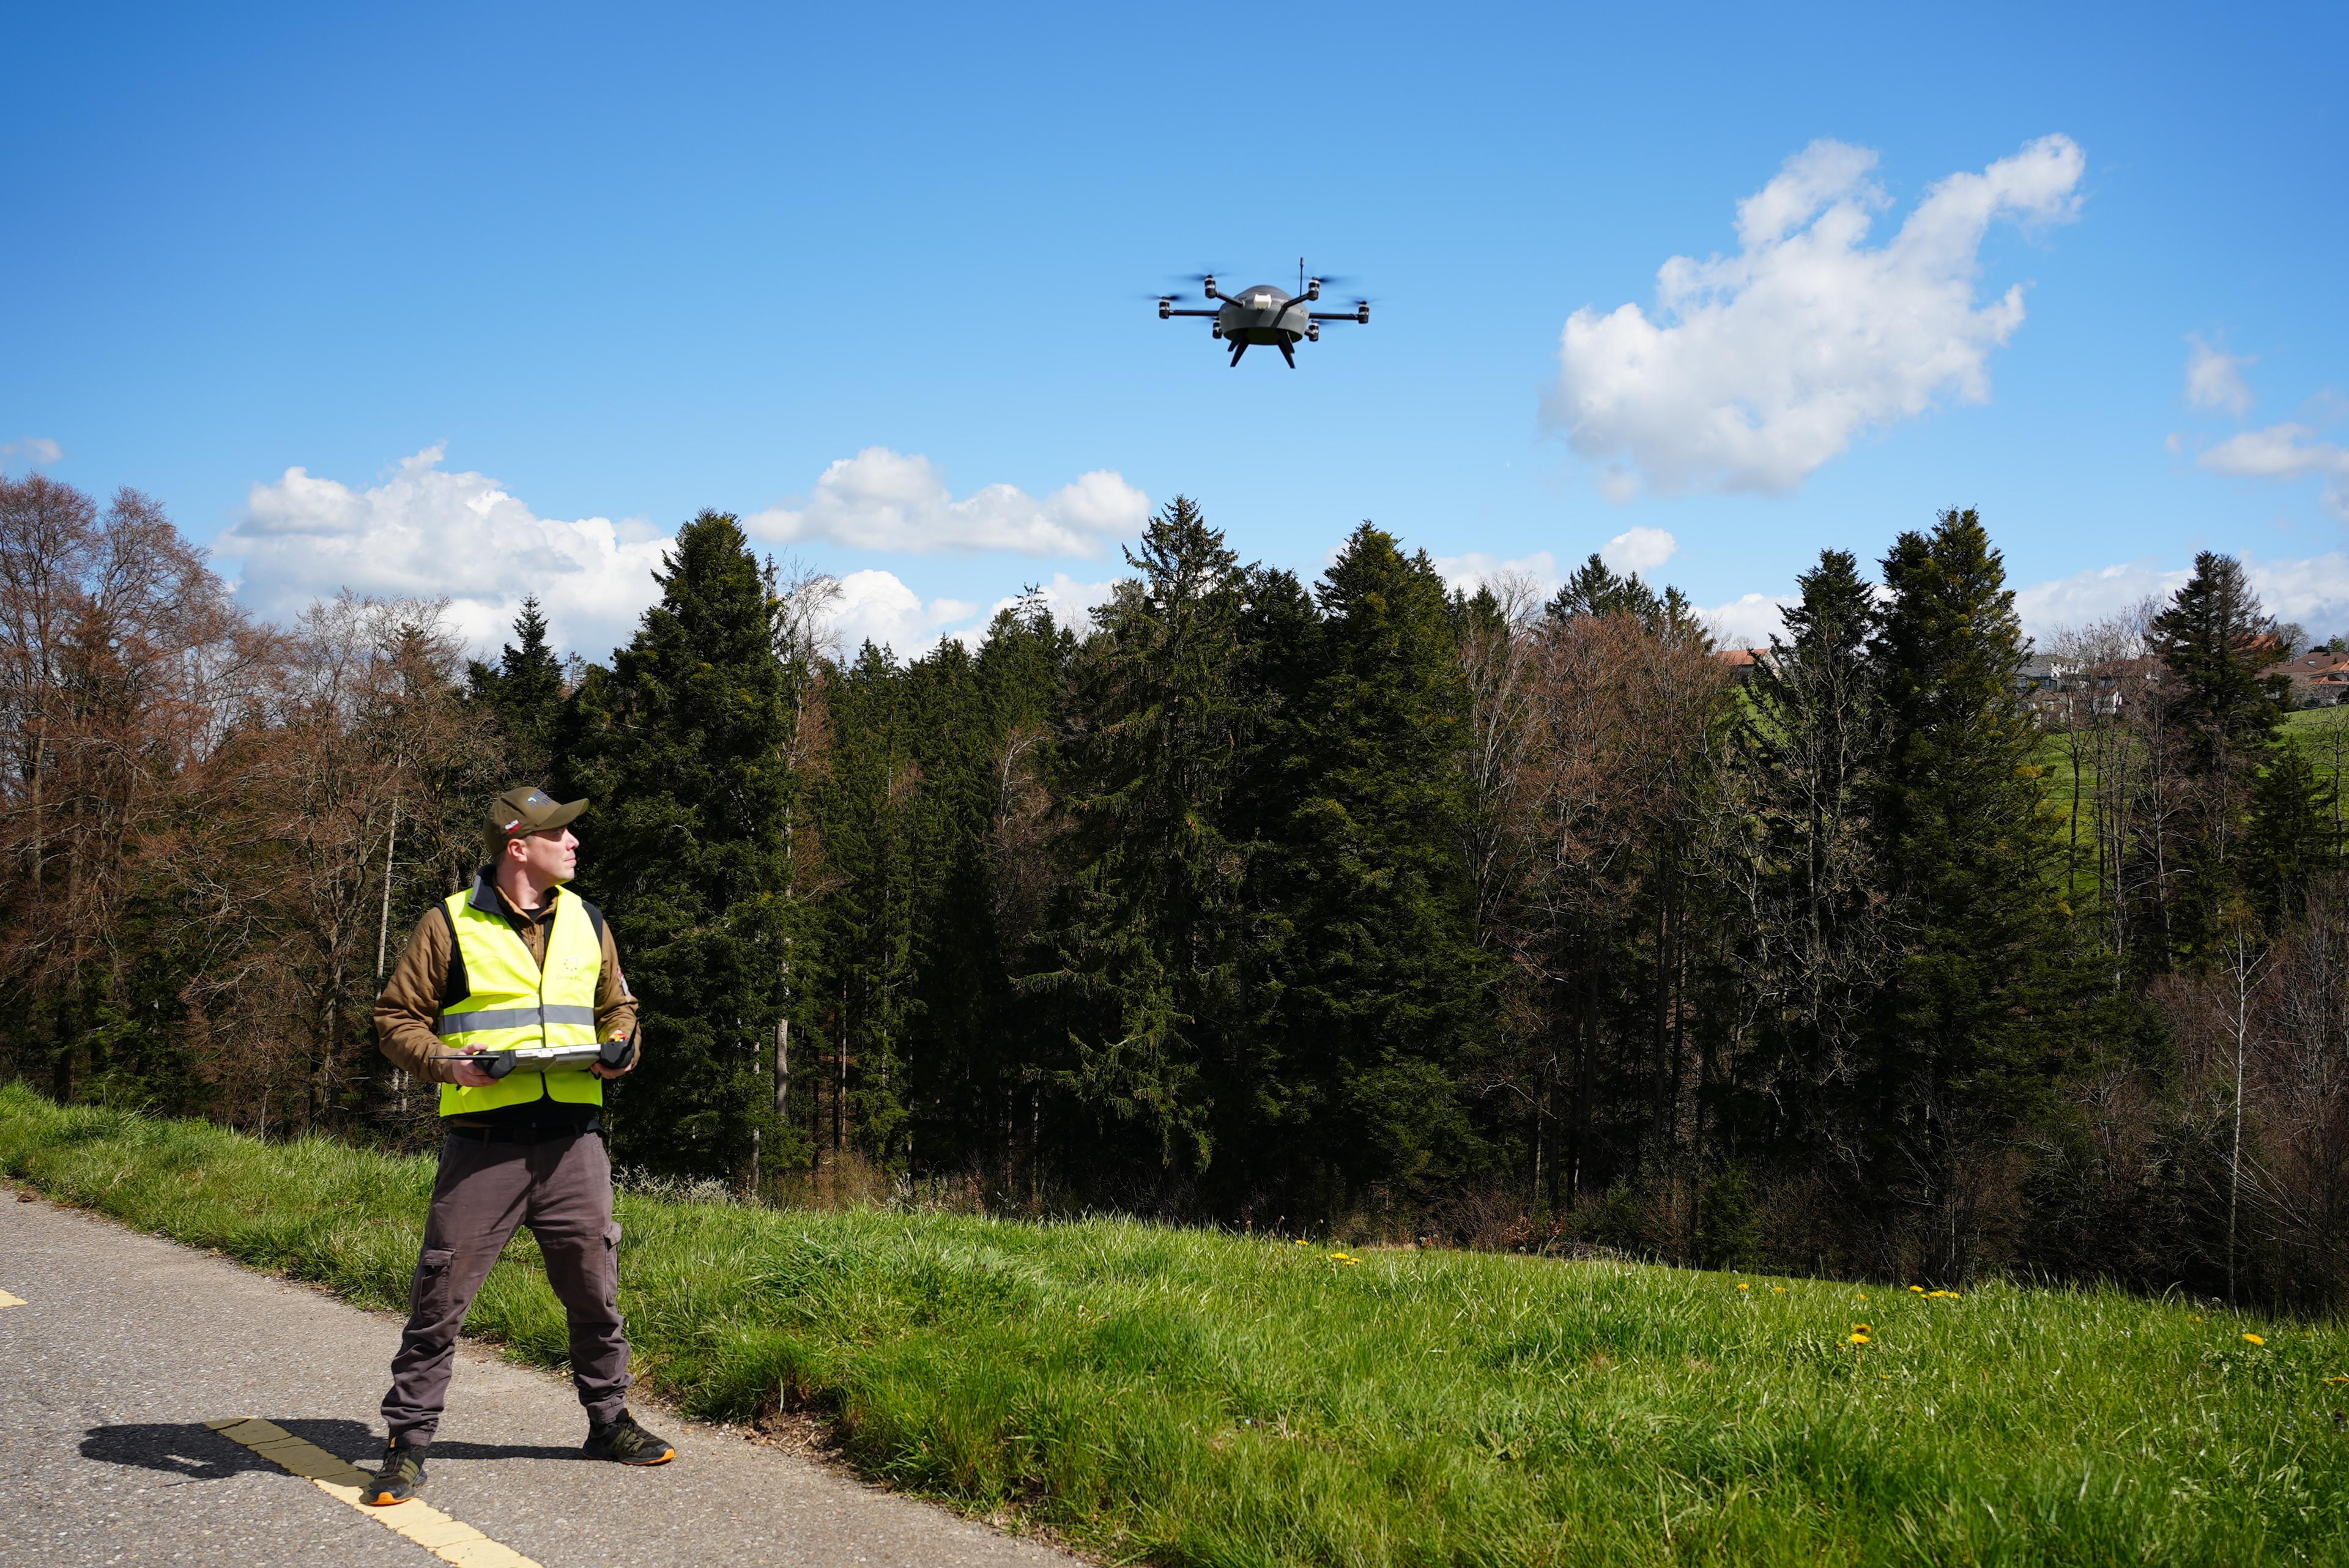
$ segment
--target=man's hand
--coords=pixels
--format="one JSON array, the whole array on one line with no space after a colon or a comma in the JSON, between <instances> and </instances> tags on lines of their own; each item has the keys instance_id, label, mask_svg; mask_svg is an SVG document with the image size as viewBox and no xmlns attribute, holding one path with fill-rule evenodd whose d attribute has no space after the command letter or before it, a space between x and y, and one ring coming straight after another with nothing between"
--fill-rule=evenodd
<instances>
[{"instance_id":1,"label":"man's hand","mask_svg":"<svg viewBox=\"0 0 2349 1568\"><path fill-rule=\"evenodd\" d=\"M461 1087L480 1088L492 1087L497 1080L492 1078L485 1068L469 1060L460 1060L453 1063L450 1068L453 1082Z\"/></svg>"},{"instance_id":2,"label":"man's hand","mask_svg":"<svg viewBox=\"0 0 2349 1568\"><path fill-rule=\"evenodd\" d=\"M589 1069L598 1078L608 1080L623 1076L636 1067L640 1053L632 1042L626 1055L619 1067L610 1067L600 1061L590 1063ZM616 1038L625 1040L628 1037L624 1036Z\"/></svg>"}]
</instances>

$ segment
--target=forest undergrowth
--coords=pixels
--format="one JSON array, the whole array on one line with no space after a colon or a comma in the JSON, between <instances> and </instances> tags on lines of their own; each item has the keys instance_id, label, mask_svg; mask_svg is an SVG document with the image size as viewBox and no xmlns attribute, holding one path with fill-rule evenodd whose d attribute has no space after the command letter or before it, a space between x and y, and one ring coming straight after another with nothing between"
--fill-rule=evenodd
<instances>
[{"instance_id":1,"label":"forest undergrowth","mask_svg":"<svg viewBox=\"0 0 2349 1568\"><path fill-rule=\"evenodd\" d=\"M1178 1564L2349 1563L2349 1335L2340 1324L2232 1313L2209 1302L1992 1282L1961 1293L1624 1264L1349 1245L1097 1219L1046 1225L941 1212L783 1210L621 1193L623 1294L642 1382L697 1416L742 1423L812 1412L861 1474L971 1513L1049 1531L1101 1559ZM22 1085L0 1086L0 1171L66 1202L386 1308L404 1302L433 1166L319 1138L269 1143L206 1123L54 1104ZM560 1366L565 1326L526 1235L490 1277L470 1325L519 1361Z\"/></svg>"}]
</instances>

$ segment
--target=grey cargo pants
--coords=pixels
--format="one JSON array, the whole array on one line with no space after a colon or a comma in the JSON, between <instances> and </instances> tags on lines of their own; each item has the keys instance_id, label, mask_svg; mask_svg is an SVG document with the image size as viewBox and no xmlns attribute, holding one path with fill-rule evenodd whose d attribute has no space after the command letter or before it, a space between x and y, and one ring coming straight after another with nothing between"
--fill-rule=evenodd
<instances>
[{"instance_id":1,"label":"grey cargo pants","mask_svg":"<svg viewBox=\"0 0 2349 1568\"><path fill-rule=\"evenodd\" d=\"M573 1381L590 1418L600 1423L616 1418L626 1406L630 1353L616 1300L616 1251L621 1230L612 1217L612 1180L603 1137L592 1132L531 1141L483 1141L453 1130L442 1150L421 1252L411 1286L409 1316L392 1364L392 1384L380 1408L390 1436L429 1442L437 1430L452 1370L455 1338L476 1294L518 1225L530 1227L544 1258L548 1283L566 1309Z\"/></svg>"}]
</instances>

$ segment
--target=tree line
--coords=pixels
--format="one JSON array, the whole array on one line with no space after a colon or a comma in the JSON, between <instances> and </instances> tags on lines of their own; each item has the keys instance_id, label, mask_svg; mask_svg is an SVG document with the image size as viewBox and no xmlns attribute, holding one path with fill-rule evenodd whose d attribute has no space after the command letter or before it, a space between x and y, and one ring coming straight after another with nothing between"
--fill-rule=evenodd
<instances>
[{"instance_id":1,"label":"tree line","mask_svg":"<svg viewBox=\"0 0 2349 1568\"><path fill-rule=\"evenodd\" d=\"M41 476L0 480L1 1068L54 1094L414 1146L429 1137L433 1105L376 1055L366 1016L380 976L419 914L471 874L482 799L517 779L590 796L579 889L607 912L647 1019L645 1065L613 1094L617 1159L787 1202L906 1194L1040 1214L1104 1206L1193 1221L1953 1282L1998 1267L2318 1305L2349 1298L2349 925L2336 774L2345 732L2290 738L2278 632L2232 559L2206 553L2177 594L2053 644L2062 680L2035 693L2000 556L1971 511L1899 535L1871 581L1849 553L1823 552L1767 650L1727 659L1683 596L1589 559L1552 594L1526 581L1451 590L1426 557L1366 522L1316 581L1247 562L1185 498L1152 519L1107 602L1071 626L1033 595L916 659L831 643L832 581L758 558L733 517L707 511L682 528L636 634L603 665L560 658L533 603L496 659L470 659L441 603L337 598L284 628L254 621L150 499L125 490L106 505Z\"/></svg>"}]
</instances>

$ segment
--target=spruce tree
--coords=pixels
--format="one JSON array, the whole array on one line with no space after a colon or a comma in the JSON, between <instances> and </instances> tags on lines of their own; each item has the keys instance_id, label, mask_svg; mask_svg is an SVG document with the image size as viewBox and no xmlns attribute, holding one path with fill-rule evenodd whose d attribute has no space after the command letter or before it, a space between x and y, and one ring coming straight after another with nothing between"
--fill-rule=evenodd
<instances>
[{"instance_id":1,"label":"spruce tree","mask_svg":"<svg viewBox=\"0 0 2349 1568\"><path fill-rule=\"evenodd\" d=\"M2208 551L2198 553L2192 575L2151 623L2150 649L2162 659L2166 676L2162 700L2171 721L2186 738L2189 768L2195 772L2240 771L2245 759L2259 759L2282 720L2286 678L2268 673L2282 655L2272 618L2266 614L2238 560Z\"/></svg>"},{"instance_id":2,"label":"spruce tree","mask_svg":"<svg viewBox=\"0 0 2349 1568\"><path fill-rule=\"evenodd\" d=\"M1904 952L1877 1005L1873 1026L1874 1166L1880 1188L1909 1205L1929 1269L1943 1278L1961 1274L1973 1254L1986 1164L2048 1087L2068 975L2069 927L2062 916L2035 754L2040 737L2016 681L2026 651L2000 558L1974 511L1943 512L1931 531L1902 533L1882 564L1889 600L1870 645L1884 724L1869 790L1869 839L1902 934Z\"/></svg>"},{"instance_id":3,"label":"spruce tree","mask_svg":"<svg viewBox=\"0 0 2349 1568\"><path fill-rule=\"evenodd\" d=\"M1202 1169L1213 1156L1209 1086L1202 1068L1222 1053L1215 1037L1230 1026L1239 853L1225 831L1230 790L1249 717L1239 681L1245 573L1193 500L1178 496L1154 516L1125 559L1139 575L1118 583L1074 665L1077 713L1068 740L1064 797L1077 866L1047 941L1044 965L1023 981L1063 1034L1052 1069L1058 1087L1100 1122L1102 1157L1113 1164L1146 1150L1142 1167L1170 1173Z\"/></svg>"},{"instance_id":4,"label":"spruce tree","mask_svg":"<svg viewBox=\"0 0 2349 1568\"><path fill-rule=\"evenodd\" d=\"M1292 1132L1281 1154L1296 1180L1331 1182L1331 1198L1361 1195L1374 1185L1407 1192L1470 1167L1480 1154L1463 1103L1458 1069L1475 1041L1485 959L1475 944L1473 891L1457 850L1466 820L1467 693L1444 585L1423 552L1406 558L1392 536L1366 522L1351 535L1318 589L1320 619L1298 699L1281 720L1281 787L1267 880L1278 890L1273 907L1286 930L1275 1026Z\"/></svg>"},{"instance_id":5,"label":"spruce tree","mask_svg":"<svg viewBox=\"0 0 2349 1568\"><path fill-rule=\"evenodd\" d=\"M2168 831L2164 873L2151 880L2168 964L2199 968L2220 960L2230 902L2249 892L2240 857L2255 785L2282 721L2285 677L2269 672L2282 656L2272 618L2267 615L2237 560L2205 551L2197 556L2193 573L2152 623L2150 648L2162 660L2163 676L2158 696L2168 748L2156 762L2166 769L2187 808Z\"/></svg>"},{"instance_id":6,"label":"spruce tree","mask_svg":"<svg viewBox=\"0 0 2349 1568\"><path fill-rule=\"evenodd\" d=\"M506 769L516 782L543 783L551 776L555 735L561 720L564 694L564 670L548 640L548 626L536 596L526 596L512 626L519 642L504 645L498 666L493 668L478 661L469 662L468 674L471 697L492 708L506 738Z\"/></svg>"},{"instance_id":7,"label":"spruce tree","mask_svg":"<svg viewBox=\"0 0 2349 1568\"><path fill-rule=\"evenodd\" d=\"M1664 603L1637 573L1617 573L1594 552L1563 583L1546 607L1547 614L1557 619L1626 614L1646 624L1654 622Z\"/></svg>"},{"instance_id":8,"label":"spruce tree","mask_svg":"<svg viewBox=\"0 0 2349 1568\"><path fill-rule=\"evenodd\" d=\"M922 717L913 704L915 676L896 665L889 651L867 642L832 684L828 699L834 742L818 797L827 865L839 885L824 902L820 943L823 991L829 1012L822 1041L810 1041L810 1059L821 1058L825 1085L811 1107L823 1114L813 1131L819 1150L856 1150L885 1165L903 1163L905 1055L916 1009L924 932L921 916L932 868L925 863L923 818L931 809L929 784L914 755L915 733Z\"/></svg>"},{"instance_id":9,"label":"spruce tree","mask_svg":"<svg viewBox=\"0 0 2349 1568\"><path fill-rule=\"evenodd\" d=\"M706 511L682 528L657 576L663 593L608 671L592 668L568 714L570 783L593 802L583 820L580 891L605 909L645 1019L643 1063L612 1091L616 1156L657 1169L741 1178L761 1141L771 1151L777 1140L769 1076L775 1024L782 1004L780 936L785 870L781 832L787 783L781 753L791 720L783 668L775 653L772 587L732 515Z\"/></svg>"},{"instance_id":10,"label":"spruce tree","mask_svg":"<svg viewBox=\"0 0 2349 1568\"><path fill-rule=\"evenodd\" d=\"M2334 798L2338 781L2320 779L2301 747L2286 737L2274 744L2251 793L2249 828L2240 861L2247 901L2271 938L2302 913L2309 893L2335 870Z\"/></svg>"},{"instance_id":11,"label":"spruce tree","mask_svg":"<svg viewBox=\"0 0 2349 1568\"><path fill-rule=\"evenodd\" d=\"M1868 835L1866 791L1877 748L1878 694L1868 646L1879 621L1875 597L1849 552L1828 550L1797 581L1801 599L1783 612L1785 633L1754 668L1732 748L1731 797L1743 814L1730 873L1750 915L1738 923L1736 951L1754 994L1762 1053L1748 1077L1755 1115L1732 1119L1744 1143L1812 1144L1847 1107L1855 1035L1882 968L1884 932Z\"/></svg>"}]
</instances>

